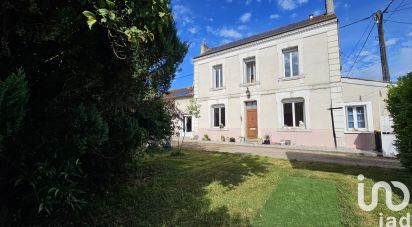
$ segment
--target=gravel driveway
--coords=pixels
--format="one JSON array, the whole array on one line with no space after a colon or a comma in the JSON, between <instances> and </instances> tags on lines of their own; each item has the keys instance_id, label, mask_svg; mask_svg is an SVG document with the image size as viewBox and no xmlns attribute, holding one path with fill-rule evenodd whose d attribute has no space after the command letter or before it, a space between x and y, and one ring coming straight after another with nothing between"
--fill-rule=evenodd
<instances>
[{"instance_id":1,"label":"gravel driveway","mask_svg":"<svg viewBox=\"0 0 412 227\"><path fill-rule=\"evenodd\" d=\"M223 143L203 142L191 141L185 141L183 147L198 150L203 150L220 152L233 153L257 155L270 157L278 159L302 161L333 163L347 165L369 166L373 166L387 168L403 168L398 160L378 157L371 152L348 152L317 150L312 149L308 150L302 149L289 149L286 147L275 147L271 146L267 147L259 145L256 146L250 145Z\"/></svg>"}]
</instances>

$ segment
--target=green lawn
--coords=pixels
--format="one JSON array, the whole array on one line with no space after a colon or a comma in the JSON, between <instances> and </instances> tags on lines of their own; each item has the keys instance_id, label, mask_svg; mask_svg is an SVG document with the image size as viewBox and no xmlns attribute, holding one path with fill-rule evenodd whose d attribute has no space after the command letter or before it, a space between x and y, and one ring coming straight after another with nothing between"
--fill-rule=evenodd
<instances>
[{"instance_id":1,"label":"green lawn","mask_svg":"<svg viewBox=\"0 0 412 227\"><path fill-rule=\"evenodd\" d=\"M370 199L370 193L373 183L382 180L397 180L407 184L408 188L412 188L412 176L405 171L384 169L373 167L355 167L316 163L278 160L254 156L207 152L187 151L182 156L172 156L168 153L146 158L138 168L135 175L124 181L118 191L109 193L103 198L97 198L84 212L82 221L90 225L109 226L263 226L378 226L379 212L399 218L412 210L411 206L400 212L392 212L386 208L384 195L380 193L379 205L373 212L364 212L357 206L357 175L362 173L366 178L366 200ZM393 198L396 205L402 199L396 193Z\"/></svg>"},{"instance_id":2,"label":"green lawn","mask_svg":"<svg viewBox=\"0 0 412 227\"><path fill-rule=\"evenodd\" d=\"M340 226L340 213L336 187L332 182L309 178L302 177L286 176L279 183L277 187L271 194L260 213L259 216L253 224L257 226Z\"/></svg>"}]
</instances>

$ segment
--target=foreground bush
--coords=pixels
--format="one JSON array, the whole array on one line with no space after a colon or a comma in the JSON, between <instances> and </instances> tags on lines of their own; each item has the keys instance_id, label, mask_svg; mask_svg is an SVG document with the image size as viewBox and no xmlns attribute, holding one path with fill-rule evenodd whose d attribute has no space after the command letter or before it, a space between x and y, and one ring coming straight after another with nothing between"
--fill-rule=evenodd
<instances>
[{"instance_id":1,"label":"foreground bush","mask_svg":"<svg viewBox=\"0 0 412 227\"><path fill-rule=\"evenodd\" d=\"M116 183L131 161L147 152L148 148L157 146L171 136L171 115L162 96L169 87L177 68L186 53L187 45L181 42L177 36L168 1L112 0L99 1L5 0L0 3L2 9L0 18L10 18L2 22L2 37L0 56L0 226L17 225L67 225L93 194L103 192Z\"/></svg>"},{"instance_id":2,"label":"foreground bush","mask_svg":"<svg viewBox=\"0 0 412 227\"><path fill-rule=\"evenodd\" d=\"M400 154L399 156L401 161L402 165L412 171L412 104L412 71L405 76L400 77L396 85L390 87L389 89L387 102L388 106L388 110L393 118L394 126L394 131L396 135L396 139L395 144Z\"/></svg>"}]
</instances>

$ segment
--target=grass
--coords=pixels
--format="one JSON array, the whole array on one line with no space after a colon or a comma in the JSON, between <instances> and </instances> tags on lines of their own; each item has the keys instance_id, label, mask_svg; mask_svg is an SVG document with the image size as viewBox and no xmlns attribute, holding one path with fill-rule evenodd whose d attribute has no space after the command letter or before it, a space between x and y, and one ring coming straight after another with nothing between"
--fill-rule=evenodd
<instances>
[{"instance_id":1,"label":"grass","mask_svg":"<svg viewBox=\"0 0 412 227\"><path fill-rule=\"evenodd\" d=\"M392 212L386 208L384 194L380 193L378 208L370 212L361 211L357 204L357 174L365 175L365 200L370 201L371 187L376 181L399 180L412 189L412 175L402 170L394 170L371 167L357 167L307 162L287 161L254 156L185 150L183 155L173 156L168 153L146 158L137 168L135 175L126 180L116 192L111 192L103 197L95 198L95 202L90 204L82 216L82 224L105 226L264 226L288 225L313 226L378 226L380 212L387 216L399 218L412 210L411 206L400 212ZM398 204L402 198L396 190L393 203Z\"/></svg>"},{"instance_id":2,"label":"grass","mask_svg":"<svg viewBox=\"0 0 412 227\"><path fill-rule=\"evenodd\" d=\"M336 191L336 187L333 183L321 180L308 178L287 176L282 179L277 187L277 189L273 191L263 207L258 218L254 224L258 226L340 226L340 214L338 198Z\"/></svg>"}]
</instances>

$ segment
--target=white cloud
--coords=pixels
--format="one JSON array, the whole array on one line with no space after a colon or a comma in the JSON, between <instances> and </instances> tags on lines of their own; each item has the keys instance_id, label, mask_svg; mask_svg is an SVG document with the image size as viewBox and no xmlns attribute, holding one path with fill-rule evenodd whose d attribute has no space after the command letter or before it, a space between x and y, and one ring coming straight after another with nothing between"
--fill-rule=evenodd
<instances>
[{"instance_id":1,"label":"white cloud","mask_svg":"<svg viewBox=\"0 0 412 227\"><path fill-rule=\"evenodd\" d=\"M216 36L219 36L228 39L238 39L243 37L243 35L237 30L233 28L226 28L226 27L219 29L215 29L210 26L206 26L206 31Z\"/></svg>"},{"instance_id":2,"label":"white cloud","mask_svg":"<svg viewBox=\"0 0 412 227\"><path fill-rule=\"evenodd\" d=\"M248 26L244 25L241 25L237 27L237 31L238 30L242 31L248 29Z\"/></svg>"},{"instance_id":3,"label":"white cloud","mask_svg":"<svg viewBox=\"0 0 412 227\"><path fill-rule=\"evenodd\" d=\"M408 72L412 72L412 65L409 63L412 62L412 47L404 47L406 48L401 48L398 50L396 55L394 55L393 63L389 65L391 66L390 70L392 77L402 76L407 74Z\"/></svg>"},{"instance_id":4,"label":"white cloud","mask_svg":"<svg viewBox=\"0 0 412 227\"><path fill-rule=\"evenodd\" d=\"M278 6L284 10L292 10L298 7L299 6L304 4L308 2L308 0L277 0L277 2Z\"/></svg>"},{"instance_id":5,"label":"white cloud","mask_svg":"<svg viewBox=\"0 0 412 227\"><path fill-rule=\"evenodd\" d=\"M210 33L215 33L215 30L210 26L206 26L206 31Z\"/></svg>"},{"instance_id":6,"label":"white cloud","mask_svg":"<svg viewBox=\"0 0 412 227\"><path fill-rule=\"evenodd\" d=\"M297 13L293 13L289 16L292 18L295 18L297 15Z\"/></svg>"},{"instance_id":7,"label":"white cloud","mask_svg":"<svg viewBox=\"0 0 412 227\"><path fill-rule=\"evenodd\" d=\"M342 3L338 1L336 1L335 0L334 5L335 10L339 8L340 8L340 7Z\"/></svg>"},{"instance_id":8,"label":"white cloud","mask_svg":"<svg viewBox=\"0 0 412 227\"><path fill-rule=\"evenodd\" d=\"M389 39L385 42L386 46L396 45L395 44L400 40L397 38L391 38Z\"/></svg>"},{"instance_id":9,"label":"white cloud","mask_svg":"<svg viewBox=\"0 0 412 227\"><path fill-rule=\"evenodd\" d=\"M407 35L407 36L411 36L412 38L412 32L409 32Z\"/></svg>"},{"instance_id":10,"label":"white cloud","mask_svg":"<svg viewBox=\"0 0 412 227\"><path fill-rule=\"evenodd\" d=\"M315 16L319 16L318 15L322 14L322 11L318 9L312 12L314 13L311 13Z\"/></svg>"},{"instance_id":11,"label":"white cloud","mask_svg":"<svg viewBox=\"0 0 412 227\"><path fill-rule=\"evenodd\" d=\"M223 39L220 44L223 44L221 45L226 44L232 42L232 40L228 39Z\"/></svg>"},{"instance_id":12,"label":"white cloud","mask_svg":"<svg viewBox=\"0 0 412 227\"><path fill-rule=\"evenodd\" d=\"M276 19L280 18L280 15L278 14L272 14L268 17L271 19Z\"/></svg>"},{"instance_id":13,"label":"white cloud","mask_svg":"<svg viewBox=\"0 0 412 227\"><path fill-rule=\"evenodd\" d=\"M296 8L297 7L295 1L293 0L278 0L278 4L282 9L287 10L292 10Z\"/></svg>"},{"instance_id":14,"label":"white cloud","mask_svg":"<svg viewBox=\"0 0 412 227\"><path fill-rule=\"evenodd\" d=\"M233 38L237 39L242 37L242 34L236 30L232 28L223 28L219 30L218 33L219 36L227 38Z\"/></svg>"},{"instance_id":15,"label":"white cloud","mask_svg":"<svg viewBox=\"0 0 412 227\"><path fill-rule=\"evenodd\" d=\"M344 9L348 9L352 6L350 4L346 3L343 5Z\"/></svg>"},{"instance_id":16,"label":"white cloud","mask_svg":"<svg viewBox=\"0 0 412 227\"><path fill-rule=\"evenodd\" d=\"M182 23L183 26L185 26L194 22L193 19L193 14L191 10L187 7L183 5L176 5L172 7L174 18L176 21Z\"/></svg>"},{"instance_id":17,"label":"white cloud","mask_svg":"<svg viewBox=\"0 0 412 227\"><path fill-rule=\"evenodd\" d=\"M244 14L240 17L240 20L244 23L248 22L248 20L249 22L252 16L253 15L249 12L248 12Z\"/></svg>"},{"instance_id":18,"label":"white cloud","mask_svg":"<svg viewBox=\"0 0 412 227\"><path fill-rule=\"evenodd\" d=\"M199 30L197 27L192 27L188 29L189 32L193 34L197 33Z\"/></svg>"},{"instance_id":19,"label":"white cloud","mask_svg":"<svg viewBox=\"0 0 412 227\"><path fill-rule=\"evenodd\" d=\"M226 0L227 3L229 3L233 2L233 0Z\"/></svg>"},{"instance_id":20,"label":"white cloud","mask_svg":"<svg viewBox=\"0 0 412 227\"><path fill-rule=\"evenodd\" d=\"M249 5L252 1L253 0L246 0L245 3L245 5Z\"/></svg>"}]
</instances>

